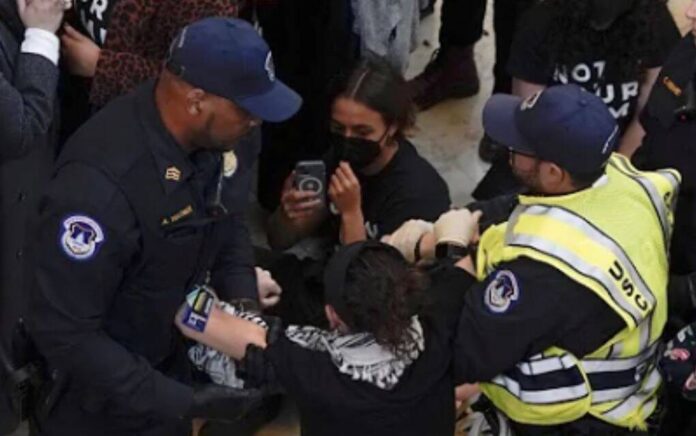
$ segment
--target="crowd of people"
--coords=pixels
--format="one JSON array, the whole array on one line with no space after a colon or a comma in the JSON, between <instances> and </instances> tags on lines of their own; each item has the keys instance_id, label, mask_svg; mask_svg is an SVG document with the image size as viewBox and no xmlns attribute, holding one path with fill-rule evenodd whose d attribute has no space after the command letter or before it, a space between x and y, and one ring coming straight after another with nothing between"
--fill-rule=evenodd
<instances>
[{"instance_id":1,"label":"crowd of people","mask_svg":"<svg viewBox=\"0 0 696 436\"><path fill-rule=\"evenodd\" d=\"M411 80L404 78L421 16L433 11L433 1L158 0L0 0L0 434L12 434L24 420L32 436L249 435L276 415L285 397L297 404L302 435L376 435L451 436L462 414L468 416L468 435L696 435L696 181L691 173L696 143L696 0L684 5L691 29L683 36L663 0L495 0L496 61L494 94L485 103L479 155L492 164L469 205L452 205L448 184L410 139L418 113L447 99L473 97L481 90L472 48L482 35L486 0L442 0L439 48L423 71ZM250 201L265 209L263 241L251 236L248 210Z\"/></svg>"}]
</instances>

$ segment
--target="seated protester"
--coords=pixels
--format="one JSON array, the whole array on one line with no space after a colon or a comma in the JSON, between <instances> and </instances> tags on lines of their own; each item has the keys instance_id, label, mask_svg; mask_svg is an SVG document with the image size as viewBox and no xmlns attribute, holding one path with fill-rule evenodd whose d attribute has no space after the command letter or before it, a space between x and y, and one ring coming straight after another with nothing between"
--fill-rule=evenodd
<instances>
[{"instance_id":1,"label":"seated protester","mask_svg":"<svg viewBox=\"0 0 696 436\"><path fill-rule=\"evenodd\" d=\"M326 302L325 313L331 328L326 330L305 326L291 326L282 330L278 321L268 318L269 330L250 320L250 315L232 316L217 308L213 310L202 333L186 326L178 315L177 324L185 336L225 353L193 351L198 365L209 368L205 361L218 358L218 370L213 379L236 386L233 359L241 360L247 387L278 382L298 404L303 435L359 435L452 436L454 429L454 389L451 365L453 333L466 289L474 281L463 270L447 265L433 273L433 282L425 296L425 274L409 265L396 249L374 241L364 241L341 248L330 261L326 270Z\"/></svg>"},{"instance_id":2,"label":"seated protester","mask_svg":"<svg viewBox=\"0 0 696 436\"><path fill-rule=\"evenodd\" d=\"M638 118L666 57L679 40L680 36L673 19L666 5L659 0L548 0L539 3L527 11L520 21L513 43L507 69L513 79L512 95L526 98L549 86L564 84L576 84L601 97L618 123L622 138L618 145L618 151L630 156L640 144L644 132ZM474 198L487 199L504 192L509 192L520 186L515 182L505 154L496 158L492 169L477 188Z\"/></svg>"},{"instance_id":3,"label":"seated protester","mask_svg":"<svg viewBox=\"0 0 696 436\"><path fill-rule=\"evenodd\" d=\"M406 220L416 218L431 220L449 208L450 202L447 186L443 179L404 136L405 131L413 125L414 119L413 107L406 91L404 80L382 63L365 61L338 85L331 111L331 147L325 159L329 173L328 188L329 199L334 207L330 207L313 193L298 191L293 185L291 176L286 183L282 196L282 205L272 216L268 231L270 246L276 249L286 249L302 239L318 233L346 244L367 239L376 239L395 230ZM332 213L335 208L336 219L329 219Z\"/></svg>"},{"instance_id":4,"label":"seated protester","mask_svg":"<svg viewBox=\"0 0 696 436\"><path fill-rule=\"evenodd\" d=\"M307 259L288 254L266 265L283 289L284 297L274 313L288 323L327 326L323 311L322 275L326 259L337 244L380 238L392 232L409 219L433 220L450 207L448 187L442 178L405 137L405 131L413 125L414 113L404 80L384 64L373 61L365 61L337 84L331 109L331 148L325 157L328 199L310 192L301 192L294 187L294 174L287 179L280 206L270 218L268 228L268 240L272 249L285 250L301 242L319 239L324 244Z\"/></svg>"}]
</instances>

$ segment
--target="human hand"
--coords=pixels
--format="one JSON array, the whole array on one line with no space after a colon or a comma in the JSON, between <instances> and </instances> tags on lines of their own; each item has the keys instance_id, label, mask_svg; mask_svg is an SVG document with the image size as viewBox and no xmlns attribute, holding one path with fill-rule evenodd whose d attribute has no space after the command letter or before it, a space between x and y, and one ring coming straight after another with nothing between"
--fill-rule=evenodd
<instances>
[{"instance_id":1,"label":"human hand","mask_svg":"<svg viewBox=\"0 0 696 436\"><path fill-rule=\"evenodd\" d=\"M18 13L22 22L26 28L38 28L49 32L54 33L59 29L64 15L64 11L72 7L72 0L17 0L17 5Z\"/></svg>"},{"instance_id":2,"label":"human hand","mask_svg":"<svg viewBox=\"0 0 696 436\"><path fill-rule=\"evenodd\" d=\"M347 162L341 162L332 176L330 182L328 193L332 202L341 215L359 213L361 210L361 188L360 183L351 168Z\"/></svg>"},{"instance_id":3,"label":"human hand","mask_svg":"<svg viewBox=\"0 0 696 436\"><path fill-rule=\"evenodd\" d=\"M465 209L452 210L442 215L435 223L434 228L435 237L437 244L444 243L466 247L474 239L478 237L478 223L482 215L481 211L470 212L469 209Z\"/></svg>"},{"instance_id":4,"label":"human hand","mask_svg":"<svg viewBox=\"0 0 696 436\"><path fill-rule=\"evenodd\" d=\"M295 174L294 170L285 181L281 197L281 208L284 215L291 221L300 221L305 220L314 216L321 210L322 202L315 192L297 190L293 185Z\"/></svg>"},{"instance_id":5,"label":"human hand","mask_svg":"<svg viewBox=\"0 0 696 436\"><path fill-rule=\"evenodd\" d=\"M421 258L421 252L419 243L426 234L432 233L434 228L433 224L423 220L410 220L405 222L402 226L393 233L382 238L382 242L391 245L401 252L408 262L413 263Z\"/></svg>"},{"instance_id":6,"label":"human hand","mask_svg":"<svg viewBox=\"0 0 696 436\"><path fill-rule=\"evenodd\" d=\"M272 277L270 272L258 267L255 268L257 280L258 296L261 307L265 309L276 305L280 300L282 292L282 288L278 284Z\"/></svg>"},{"instance_id":7,"label":"human hand","mask_svg":"<svg viewBox=\"0 0 696 436\"><path fill-rule=\"evenodd\" d=\"M67 23L63 26L64 32L61 37L62 51L69 72L77 76L86 77L90 78L95 76L98 61L101 53L101 49L92 40L75 29Z\"/></svg>"}]
</instances>

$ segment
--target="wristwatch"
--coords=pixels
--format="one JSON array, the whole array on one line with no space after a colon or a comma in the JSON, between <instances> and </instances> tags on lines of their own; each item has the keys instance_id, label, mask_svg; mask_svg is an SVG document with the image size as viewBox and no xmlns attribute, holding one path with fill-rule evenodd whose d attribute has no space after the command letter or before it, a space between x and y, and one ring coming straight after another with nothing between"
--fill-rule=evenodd
<instances>
[{"instance_id":1,"label":"wristwatch","mask_svg":"<svg viewBox=\"0 0 696 436\"><path fill-rule=\"evenodd\" d=\"M470 255L470 250L468 246L462 246L444 242L436 245L435 251L435 255L438 260L446 260L455 263L460 260Z\"/></svg>"}]
</instances>

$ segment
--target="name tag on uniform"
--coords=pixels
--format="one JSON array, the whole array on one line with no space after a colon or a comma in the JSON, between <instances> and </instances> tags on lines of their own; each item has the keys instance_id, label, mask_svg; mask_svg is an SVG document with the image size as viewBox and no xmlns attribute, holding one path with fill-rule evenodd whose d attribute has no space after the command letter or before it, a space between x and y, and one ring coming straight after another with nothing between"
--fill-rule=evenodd
<instances>
[{"instance_id":1,"label":"name tag on uniform","mask_svg":"<svg viewBox=\"0 0 696 436\"><path fill-rule=\"evenodd\" d=\"M215 301L215 295L204 286L196 286L188 295L186 299L186 307L183 312L182 321L184 325L199 332L203 332L207 323Z\"/></svg>"}]
</instances>

